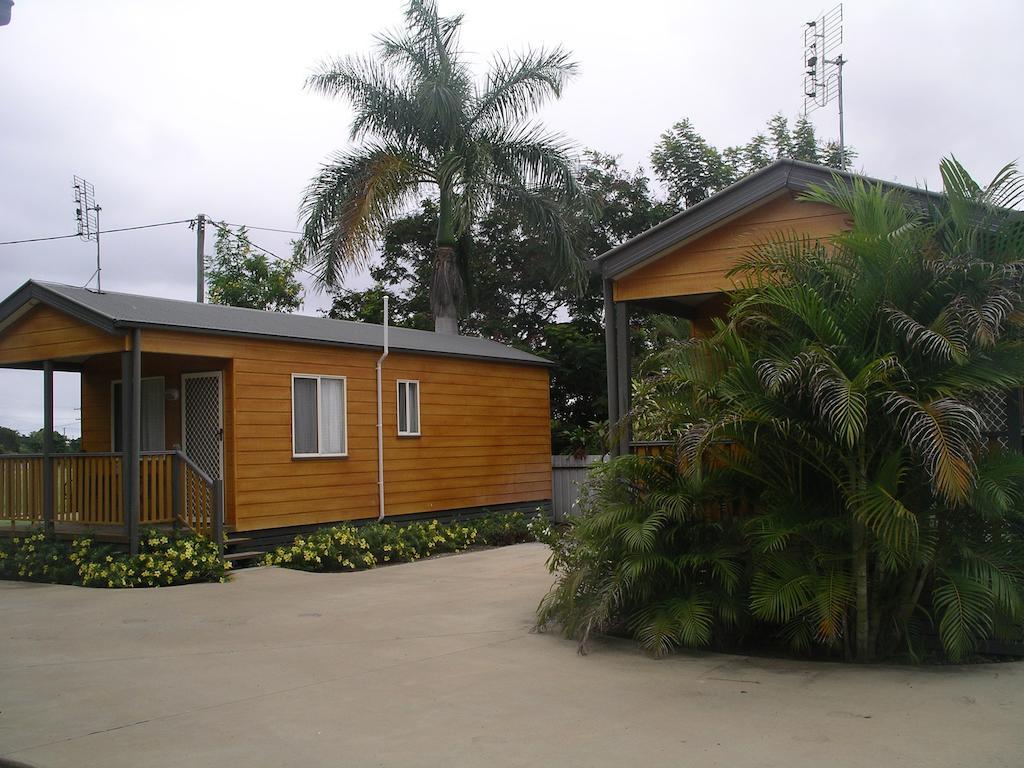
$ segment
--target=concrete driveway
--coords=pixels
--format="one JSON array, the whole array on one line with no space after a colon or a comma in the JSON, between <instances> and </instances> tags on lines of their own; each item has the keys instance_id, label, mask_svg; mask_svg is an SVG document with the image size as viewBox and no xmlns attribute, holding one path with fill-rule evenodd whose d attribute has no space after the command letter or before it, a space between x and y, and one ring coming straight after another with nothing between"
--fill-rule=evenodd
<instances>
[{"instance_id":1,"label":"concrete driveway","mask_svg":"<svg viewBox=\"0 0 1024 768\"><path fill-rule=\"evenodd\" d=\"M620 640L600 643L587 658L576 655L574 644L553 634L530 634L534 608L550 583L544 546L530 544L351 574L323 575L268 568L239 572L231 583L124 592L0 582L0 759L42 767L283 766L773 766L1019 766L1024 764L1024 665L1010 664L918 669L813 664L694 653L654 662Z\"/></svg>"}]
</instances>

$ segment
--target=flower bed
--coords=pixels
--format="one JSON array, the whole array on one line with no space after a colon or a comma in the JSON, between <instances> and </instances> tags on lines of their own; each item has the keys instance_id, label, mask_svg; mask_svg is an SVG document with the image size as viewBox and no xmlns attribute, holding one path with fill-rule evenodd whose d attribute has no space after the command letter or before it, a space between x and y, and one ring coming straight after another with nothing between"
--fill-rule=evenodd
<instances>
[{"instance_id":1,"label":"flower bed","mask_svg":"<svg viewBox=\"0 0 1024 768\"><path fill-rule=\"evenodd\" d=\"M551 533L547 521L539 512L530 517L518 512L492 514L469 521L456 521L445 524L435 520L400 525L393 523L371 523L359 526L343 524L322 528L306 536L297 536L291 545L279 547L265 557L264 564L310 571L337 571L362 570L388 564L414 561L437 554L460 552L472 546L497 546L545 539Z\"/></svg>"},{"instance_id":2,"label":"flower bed","mask_svg":"<svg viewBox=\"0 0 1024 768\"><path fill-rule=\"evenodd\" d=\"M110 545L99 543L87 538L62 540L41 532L26 536L0 540L0 578L7 579L111 588L153 587L202 582L218 582L226 580L230 564L222 560L214 543L205 538L189 534L170 534L158 531L146 531L141 538L139 555L132 556Z\"/></svg>"}]
</instances>

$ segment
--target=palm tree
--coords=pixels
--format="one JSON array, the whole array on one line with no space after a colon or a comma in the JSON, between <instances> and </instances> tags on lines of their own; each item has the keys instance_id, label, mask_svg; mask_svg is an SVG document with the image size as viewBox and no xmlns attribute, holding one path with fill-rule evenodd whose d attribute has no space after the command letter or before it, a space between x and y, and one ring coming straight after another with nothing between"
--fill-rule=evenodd
<instances>
[{"instance_id":1,"label":"palm tree","mask_svg":"<svg viewBox=\"0 0 1024 768\"><path fill-rule=\"evenodd\" d=\"M409 0L403 29L377 36L377 58L352 56L323 62L306 83L309 88L324 95L346 97L356 111L349 137L360 146L335 153L308 185L301 207L304 258L316 268L321 285L335 287L348 267L366 265L376 241L393 218L430 191L437 195L439 215L431 303L437 332L457 333L458 308L465 291L456 248L482 210L499 202L521 212L525 225L543 229L550 238L552 257L566 276L582 277L583 271L569 232L565 205L585 199L575 176L570 143L530 119L543 103L560 95L564 84L578 68L562 48L529 50L518 55L496 55L482 86L476 83L459 47L461 16L440 17L433 0Z\"/></svg>"},{"instance_id":2,"label":"palm tree","mask_svg":"<svg viewBox=\"0 0 1024 768\"><path fill-rule=\"evenodd\" d=\"M540 620L556 620L581 640L605 626L626 625L653 653L766 631L804 652L819 646L861 661L902 648L918 654L923 627L935 626L948 656L959 660L994 635L1020 638L1024 609L1024 455L1000 446L983 428L981 401L1003 402L1024 385L1024 217L1015 209L1024 199L1024 176L1008 165L987 188L977 184L954 159L941 163L945 194L926 212L896 191L862 182L836 184L806 196L849 213L853 228L824 244L786 234L753 250L733 272L743 286L733 293L730 313L711 338L679 341L648 366L656 381L645 389L643 424L658 423L676 438L676 448L655 459L621 457L599 472L592 512L577 523L570 543L555 552L561 578L541 607ZM745 507L748 511L740 521L716 510Z\"/></svg>"},{"instance_id":3,"label":"palm tree","mask_svg":"<svg viewBox=\"0 0 1024 768\"><path fill-rule=\"evenodd\" d=\"M768 488L755 534L764 546L763 568L756 572L751 606L756 617L778 619L830 643L842 639L843 619L849 617L857 659L872 659L884 633L904 634L924 588L950 656L958 658L987 637L996 615L1017 622L1023 615L1024 557L1009 548L1022 481L999 476L1010 467L1022 470L1021 457L990 450L977 404L984 398L1001 399L1024 383L1020 279L1024 250L1024 226L1015 208L1024 198L1024 179L1011 164L983 189L954 158L940 163L945 195L926 212L896 193L861 181L811 191L806 197L847 212L855 225L826 245L783 237L754 250L733 272L748 283L736 293L726 333L746 337L743 354L735 355L720 387L724 408L690 434L696 451L714 436L729 437L752 449L762 440L773 446L768 457L764 447L748 452ZM819 525L823 518L837 524L826 547L819 530L814 551L782 543L797 527ZM998 489L1004 507L979 494L979 488ZM837 540L846 540L846 554L834 547ZM810 579L807 563L821 566Z\"/></svg>"}]
</instances>

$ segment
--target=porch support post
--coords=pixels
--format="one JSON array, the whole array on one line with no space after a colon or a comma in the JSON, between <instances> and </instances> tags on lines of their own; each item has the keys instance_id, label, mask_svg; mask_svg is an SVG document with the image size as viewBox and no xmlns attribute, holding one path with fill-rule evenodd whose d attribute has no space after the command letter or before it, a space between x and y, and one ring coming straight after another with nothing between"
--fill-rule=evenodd
<instances>
[{"instance_id":1,"label":"porch support post","mask_svg":"<svg viewBox=\"0 0 1024 768\"><path fill-rule=\"evenodd\" d=\"M1007 402L1008 443L1011 450L1024 453L1024 426L1022 426L1022 390L1016 389L1008 393Z\"/></svg>"},{"instance_id":2,"label":"porch support post","mask_svg":"<svg viewBox=\"0 0 1024 768\"><path fill-rule=\"evenodd\" d=\"M618 405L619 401L618 390L616 333L616 315L614 302L612 281L606 278L603 282L604 296L604 315L606 359L607 405L608 412L609 448L612 455L618 455L619 449L619 444L616 438L616 426L619 419Z\"/></svg>"},{"instance_id":3,"label":"porch support post","mask_svg":"<svg viewBox=\"0 0 1024 768\"><path fill-rule=\"evenodd\" d=\"M129 507L129 500L131 496L129 465L130 424L132 376L132 352L121 352L121 427L120 431L122 490L122 523L126 538L130 540Z\"/></svg>"},{"instance_id":4,"label":"porch support post","mask_svg":"<svg viewBox=\"0 0 1024 768\"><path fill-rule=\"evenodd\" d=\"M43 429L43 484L42 495L44 529L51 534L55 530L54 517L54 483L53 460L54 400L53 375L53 362L48 360L43 363L44 390L43 395L44 424Z\"/></svg>"},{"instance_id":5,"label":"porch support post","mask_svg":"<svg viewBox=\"0 0 1024 768\"><path fill-rule=\"evenodd\" d=\"M631 357L628 303L623 302L615 303L616 365L619 425L618 426L618 455L629 455L632 438L631 399Z\"/></svg>"},{"instance_id":6,"label":"porch support post","mask_svg":"<svg viewBox=\"0 0 1024 768\"><path fill-rule=\"evenodd\" d=\"M131 379L130 396L125 398L123 393L122 398L130 401L130 409L127 422L128 426L127 458L128 496L125 503L130 554L134 555L138 553L139 545L140 482L141 461L140 457L141 443L141 331L137 328L132 330L131 369Z\"/></svg>"}]
</instances>

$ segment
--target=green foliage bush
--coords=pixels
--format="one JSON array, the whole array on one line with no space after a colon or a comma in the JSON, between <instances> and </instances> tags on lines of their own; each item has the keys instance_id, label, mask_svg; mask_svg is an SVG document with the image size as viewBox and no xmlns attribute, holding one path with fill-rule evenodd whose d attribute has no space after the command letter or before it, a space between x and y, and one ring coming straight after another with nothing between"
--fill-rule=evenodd
<instances>
[{"instance_id":1,"label":"green foliage bush","mask_svg":"<svg viewBox=\"0 0 1024 768\"><path fill-rule=\"evenodd\" d=\"M521 512L515 511L510 513L490 514L473 520L472 524L476 530L476 543L487 546L505 546L520 543L543 540L549 528L547 520L542 515L536 514L529 518Z\"/></svg>"},{"instance_id":2,"label":"green foliage bush","mask_svg":"<svg viewBox=\"0 0 1024 768\"><path fill-rule=\"evenodd\" d=\"M275 565L309 571L350 571L367 569L381 565L414 561L437 554L461 552L474 545L499 546L542 539L550 534L549 527L541 514L528 518L521 512L491 514L465 522L456 520L447 525L435 520L402 524L375 522L363 525L343 524L322 528L306 536L297 536L291 545L279 547L265 557L264 564Z\"/></svg>"},{"instance_id":3,"label":"green foliage bush","mask_svg":"<svg viewBox=\"0 0 1024 768\"><path fill-rule=\"evenodd\" d=\"M88 538L64 540L39 532L20 537L0 539L0 578L107 588L157 587L191 583L225 581L230 564L223 561L214 543L205 538L189 534L170 534L155 530L142 533L139 555L132 556L110 545L96 542Z\"/></svg>"},{"instance_id":4,"label":"green foliage bush","mask_svg":"<svg viewBox=\"0 0 1024 768\"><path fill-rule=\"evenodd\" d=\"M1024 200L1024 177L1010 165L985 189L954 160L941 163L946 196L931 198L927 212L899 191L860 181L811 190L804 198L846 212L853 227L824 243L783 234L752 249L735 268L731 309L709 338L680 339L644 368L651 372L635 425L657 424L672 444L660 457L621 457L594 472L593 508L571 528L551 559L559 580L540 607L540 624L557 623L584 645L593 632L626 630L655 655L679 646L786 646L794 652L864 660L902 655L919 660L938 640L945 657L957 662L982 649L991 637L1019 642L1024 636L1024 456L997 443L981 401L1003 404L1024 385L1024 221L1015 210Z\"/></svg>"}]
</instances>

